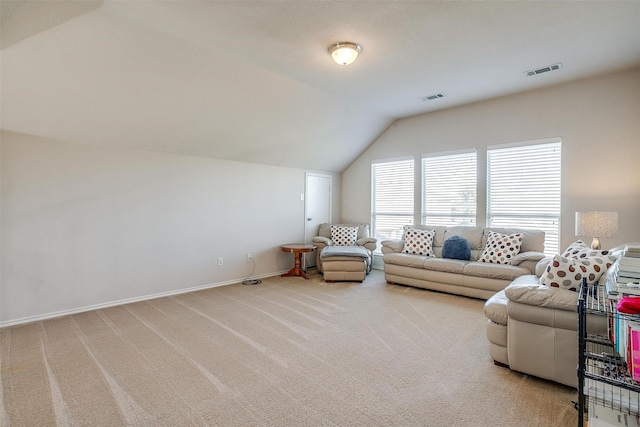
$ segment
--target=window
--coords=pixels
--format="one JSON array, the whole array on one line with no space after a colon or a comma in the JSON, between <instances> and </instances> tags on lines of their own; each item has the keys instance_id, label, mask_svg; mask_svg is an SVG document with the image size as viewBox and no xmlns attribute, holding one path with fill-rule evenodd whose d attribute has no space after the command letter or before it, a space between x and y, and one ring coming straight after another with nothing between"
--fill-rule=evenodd
<instances>
[{"instance_id":1,"label":"window","mask_svg":"<svg viewBox=\"0 0 640 427\"><path fill-rule=\"evenodd\" d=\"M545 253L551 255L559 252L560 195L561 187L561 139L555 139L548 142L535 144L503 147L489 147L487 154L487 227L515 227L540 229L546 231Z\"/></svg>"},{"instance_id":2,"label":"window","mask_svg":"<svg viewBox=\"0 0 640 427\"><path fill-rule=\"evenodd\" d=\"M407 159L385 162L373 163L371 168L372 190L372 235L378 239L378 252L381 240L402 238L404 224L413 224L414 212L414 159Z\"/></svg>"},{"instance_id":3,"label":"window","mask_svg":"<svg viewBox=\"0 0 640 427\"><path fill-rule=\"evenodd\" d=\"M476 151L452 154L431 156L422 158L422 223L430 225L464 225L475 226L476 220L477 157Z\"/></svg>"}]
</instances>

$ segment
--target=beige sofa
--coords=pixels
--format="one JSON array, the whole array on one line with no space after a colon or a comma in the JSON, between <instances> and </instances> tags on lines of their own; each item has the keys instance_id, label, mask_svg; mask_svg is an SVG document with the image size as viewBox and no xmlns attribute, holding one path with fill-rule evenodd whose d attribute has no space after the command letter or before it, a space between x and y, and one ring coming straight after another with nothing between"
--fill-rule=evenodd
<instances>
[{"instance_id":1,"label":"beige sofa","mask_svg":"<svg viewBox=\"0 0 640 427\"><path fill-rule=\"evenodd\" d=\"M551 258L546 258L538 263L535 275L527 275L517 278L510 285L487 300L484 307L484 312L487 319L486 333L489 344L489 352L495 363L509 367L514 370L567 385L573 387L577 387L578 327L577 307L578 293L570 290L550 287L539 284L539 280ZM589 315L587 319L587 332L607 335L607 320L605 316ZM615 263L600 277L599 284L604 286L607 281L615 280ZM611 253L617 256L621 248L614 248Z\"/></svg>"},{"instance_id":2,"label":"beige sofa","mask_svg":"<svg viewBox=\"0 0 640 427\"><path fill-rule=\"evenodd\" d=\"M405 240L386 240L381 242L386 282L393 284L400 284L484 299L489 298L512 282L516 277L534 274L536 263L545 257L543 253L545 232L537 230L470 227L462 226L445 227L439 226L417 225L411 227L426 230L435 230L433 250L436 257L432 257L402 253ZM485 247L489 230L506 234L523 233L523 239L520 253L514 257L510 264L494 264L477 261ZM468 241L471 251L471 260L467 261L442 258L442 250L445 240L454 235L461 236Z\"/></svg>"}]
</instances>

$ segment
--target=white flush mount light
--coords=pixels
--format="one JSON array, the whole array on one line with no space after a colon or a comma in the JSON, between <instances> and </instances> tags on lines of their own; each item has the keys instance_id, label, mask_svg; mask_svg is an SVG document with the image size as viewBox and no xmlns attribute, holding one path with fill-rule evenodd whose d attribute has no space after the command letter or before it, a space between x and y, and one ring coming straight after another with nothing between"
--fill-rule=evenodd
<instances>
[{"instance_id":1,"label":"white flush mount light","mask_svg":"<svg viewBox=\"0 0 640 427\"><path fill-rule=\"evenodd\" d=\"M333 60L340 65L348 65L354 62L358 55L361 50L361 46L355 43L349 42L339 42L329 47L328 51L331 55Z\"/></svg>"}]
</instances>

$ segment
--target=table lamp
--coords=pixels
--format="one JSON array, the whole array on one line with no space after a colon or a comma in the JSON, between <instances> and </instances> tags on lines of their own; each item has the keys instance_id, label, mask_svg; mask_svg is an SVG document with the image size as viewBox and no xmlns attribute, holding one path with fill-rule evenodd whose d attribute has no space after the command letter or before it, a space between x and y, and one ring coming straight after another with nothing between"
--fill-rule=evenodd
<instances>
[{"instance_id":1,"label":"table lamp","mask_svg":"<svg viewBox=\"0 0 640 427\"><path fill-rule=\"evenodd\" d=\"M575 212L575 232L576 236L592 237L591 249L600 249L600 243L599 238L603 237L606 238L617 236L618 228L618 212L604 212L593 211L589 212Z\"/></svg>"}]
</instances>

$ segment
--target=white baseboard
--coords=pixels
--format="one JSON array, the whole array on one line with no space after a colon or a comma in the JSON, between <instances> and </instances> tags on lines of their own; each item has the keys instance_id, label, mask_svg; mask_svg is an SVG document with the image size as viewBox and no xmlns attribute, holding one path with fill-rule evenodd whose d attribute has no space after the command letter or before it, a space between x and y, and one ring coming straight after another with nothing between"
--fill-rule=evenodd
<instances>
[{"instance_id":1,"label":"white baseboard","mask_svg":"<svg viewBox=\"0 0 640 427\"><path fill-rule=\"evenodd\" d=\"M245 278L233 280L181 289L173 291L164 292L126 299L66 310L12 320L0 322L0 328L10 327L70 315L127 304L186 293L195 291L241 283ZM289 270L284 270L280 272L270 273L257 276L251 276L252 279L258 279L273 277L287 272Z\"/></svg>"}]
</instances>

